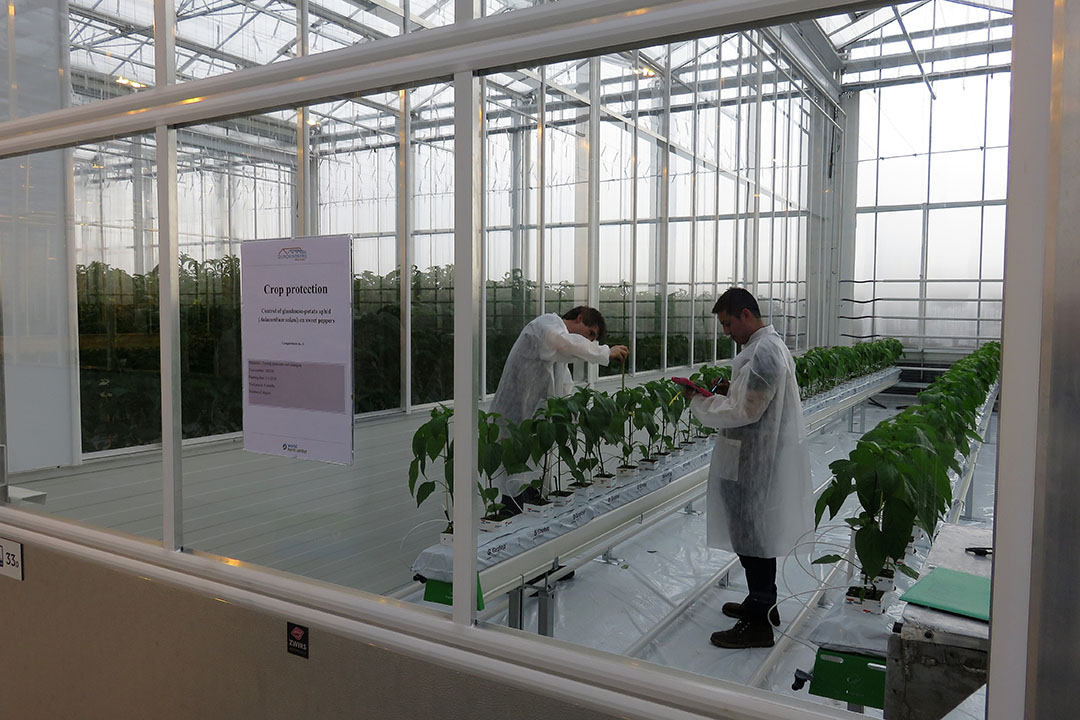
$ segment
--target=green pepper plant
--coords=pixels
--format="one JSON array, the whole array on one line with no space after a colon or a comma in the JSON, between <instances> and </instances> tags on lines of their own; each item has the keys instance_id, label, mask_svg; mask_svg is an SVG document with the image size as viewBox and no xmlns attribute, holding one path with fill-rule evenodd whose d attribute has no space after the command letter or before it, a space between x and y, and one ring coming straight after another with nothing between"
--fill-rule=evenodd
<instances>
[{"instance_id":1,"label":"green pepper plant","mask_svg":"<svg viewBox=\"0 0 1080 720\"><path fill-rule=\"evenodd\" d=\"M604 461L604 444L618 445L621 439L621 432L613 431L613 422L618 410L615 400L606 393L582 388L578 391L580 410L578 417L578 424L581 430L583 456L578 465L583 472L588 472L590 479L595 471L600 475L609 477ZM587 485L586 478L576 479L575 485L579 487Z\"/></svg>"},{"instance_id":2,"label":"green pepper plant","mask_svg":"<svg viewBox=\"0 0 1080 720\"><path fill-rule=\"evenodd\" d=\"M977 413L997 377L1000 365L1000 345L991 342L955 364L946 374L918 396L920 404L884 421L863 436L849 456L829 465L834 477L817 502L814 518L819 525L826 509L835 518L848 496L856 493L862 510L854 517L844 519L854 530L855 551L863 575L870 580L885 571L897 569L914 577L914 572L902 563L915 526L930 535L953 502L949 472L962 473L959 458L969 454L972 440L979 439L976 431ZM813 562L824 563L841 560L839 555L826 555Z\"/></svg>"},{"instance_id":3,"label":"green pepper plant","mask_svg":"<svg viewBox=\"0 0 1080 720\"><path fill-rule=\"evenodd\" d=\"M447 523L444 533L453 533L453 462L454 444L450 426L453 410L441 405L431 410L431 418L417 429L412 439L412 448L414 457L409 466L409 492L415 497L418 508L439 486L444 490L444 501L443 513ZM444 467L442 475L428 476L428 464L440 459ZM424 476L424 482L416 485L420 476Z\"/></svg>"},{"instance_id":4,"label":"green pepper plant","mask_svg":"<svg viewBox=\"0 0 1080 720\"><path fill-rule=\"evenodd\" d=\"M619 435L618 447L621 459L620 469L632 470L638 468L633 462L634 451L639 447L639 443L635 438L637 431L643 429L647 425L644 408L645 390L641 385L636 387L624 387L615 393L614 398L616 413L612 420L610 427L612 434L618 431Z\"/></svg>"},{"instance_id":5,"label":"green pepper plant","mask_svg":"<svg viewBox=\"0 0 1080 720\"><path fill-rule=\"evenodd\" d=\"M650 454L654 457L666 457L675 446L675 436L671 421L670 405L677 391L677 387L674 383L655 380L647 383L643 386L650 399L654 417L653 424L659 428L650 437L651 447Z\"/></svg>"}]
</instances>

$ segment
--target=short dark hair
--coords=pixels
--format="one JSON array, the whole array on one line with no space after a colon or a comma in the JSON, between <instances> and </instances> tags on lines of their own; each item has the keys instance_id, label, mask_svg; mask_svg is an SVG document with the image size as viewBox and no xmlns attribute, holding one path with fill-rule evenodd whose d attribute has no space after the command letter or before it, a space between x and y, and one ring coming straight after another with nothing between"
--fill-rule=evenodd
<instances>
[{"instance_id":1,"label":"short dark hair","mask_svg":"<svg viewBox=\"0 0 1080 720\"><path fill-rule=\"evenodd\" d=\"M604 339L606 335L606 322L603 316L597 309L587 306L577 306L561 315L564 320L579 320L587 326L597 328L597 340L599 341Z\"/></svg>"},{"instance_id":2,"label":"short dark hair","mask_svg":"<svg viewBox=\"0 0 1080 720\"><path fill-rule=\"evenodd\" d=\"M712 314L717 314L722 311L729 316L736 317L740 315L743 309L748 309L755 318L761 318L759 306L754 296L746 288L732 287L723 293L717 300L712 309Z\"/></svg>"}]
</instances>

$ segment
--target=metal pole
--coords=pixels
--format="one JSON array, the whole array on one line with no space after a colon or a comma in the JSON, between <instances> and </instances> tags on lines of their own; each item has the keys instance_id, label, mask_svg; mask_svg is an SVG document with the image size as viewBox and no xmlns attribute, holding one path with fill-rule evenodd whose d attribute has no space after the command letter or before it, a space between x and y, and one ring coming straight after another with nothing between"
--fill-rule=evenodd
<instances>
[{"instance_id":1,"label":"metal pole","mask_svg":"<svg viewBox=\"0 0 1080 720\"><path fill-rule=\"evenodd\" d=\"M894 4L892 9L900 28L910 50L916 65L930 93L932 99L936 100L936 95L933 90L932 86L919 57L918 53L914 47L912 39L905 26L901 14Z\"/></svg>"},{"instance_id":2,"label":"metal pole","mask_svg":"<svg viewBox=\"0 0 1080 720\"><path fill-rule=\"evenodd\" d=\"M308 107L301 106L297 110L296 122L297 126L297 141L296 236L310 236L312 232L312 216L314 209L312 204L314 179L311 172L310 156L311 144L310 118ZM301 57L308 55L308 0L297 0L297 55Z\"/></svg>"},{"instance_id":3,"label":"metal pole","mask_svg":"<svg viewBox=\"0 0 1080 720\"><path fill-rule=\"evenodd\" d=\"M455 623L469 625L474 623L477 603L477 514L479 499L475 491L477 479L477 447L475 439L479 382L478 364L480 324L477 310L480 306L481 202L482 194L480 160L482 102L479 79L468 71L454 74L455 132L454 177L455 236L454 289L454 488L453 603L452 616ZM476 16L478 8L471 0L457 0L457 22Z\"/></svg>"},{"instance_id":4,"label":"metal pole","mask_svg":"<svg viewBox=\"0 0 1080 720\"><path fill-rule=\"evenodd\" d=\"M639 92L640 88L639 75L636 71L632 78L633 104L632 108L633 136L633 143L631 155L631 257L631 296L630 353L629 370L631 374L636 373L637 361L638 309L637 305L638 289L638 252L639 188L638 163L640 138L639 127ZM633 54L634 69L640 67L640 52L634 49Z\"/></svg>"},{"instance_id":5,"label":"metal pole","mask_svg":"<svg viewBox=\"0 0 1080 720\"><path fill-rule=\"evenodd\" d=\"M668 284L669 260L668 254L670 221L670 167L671 145L670 139L671 125L671 80L670 45L667 45L667 59L664 70L664 106L661 123L661 133L663 141L657 143L657 150L660 155L659 202L657 217L658 236L656 244L658 259L657 265L659 275L658 282L660 297L661 370L667 370L669 361L668 356L669 313Z\"/></svg>"},{"instance_id":6,"label":"metal pole","mask_svg":"<svg viewBox=\"0 0 1080 720\"><path fill-rule=\"evenodd\" d=\"M547 281L546 242L545 236L546 228L546 144L545 135L546 113L546 66L540 66L539 71L540 81L538 89L537 114L537 231L539 310L540 314L546 313L546 285Z\"/></svg>"},{"instance_id":7,"label":"metal pole","mask_svg":"<svg viewBox=\"0 0 1080 720\"><path fill-rule=\"evenodd\" d=\"M411 353L412 317L412 270L415 263L415 250L413 233L414 223L414 161L412 145L411 90L403 89L399 91L400 111L398 121L396 190L397 214L397 234L399 278L400 330L400 406L405 413L412 412L412 357Z\"/></svg>"},{"instance_id":8,"label":"metal pole","mask_svg":"<svg viewBox=\"0 0 1080 720\"><path fill-rule=\"evenodd\" d=\"M183 537L181 417L180 334L179 301L176 131L163 124L156 128L159 265L159 318L161 373L162 477L163 547L177 551L183 547ZM175 83L175 8L172 2L155 2L155 66L156 83L159 88Z\"/></svg>"},{"instance_id":9,"label":"metal pole","mask_svg":"<svg viewBox=\"0 0 1080 720\"><path fill-rule=\"evenodd\" d=\"M688 339L688 364L692 366L695 360L694 343L696 324L695 305L696 285L698 205L697 201L698 159L698 111L699 89L699 41L695 39L693 43L694 64L693 95L691 106L692 129L691 152L692 157L691 174L690 270L689 281L688 322L689 326Z\"/></svg>"}]
</instances>

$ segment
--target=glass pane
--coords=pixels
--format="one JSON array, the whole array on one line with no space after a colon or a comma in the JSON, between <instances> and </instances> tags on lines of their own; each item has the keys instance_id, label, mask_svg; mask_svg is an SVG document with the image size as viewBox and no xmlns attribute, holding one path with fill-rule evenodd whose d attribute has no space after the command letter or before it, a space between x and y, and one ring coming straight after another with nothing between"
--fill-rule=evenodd
<instances>
[{"instance_id":1,"label":"glass pane","mask_svg":"<svg viewBox=\"0 0 1080 720\"><path fill-rule=\"evenodd\" d=\"M185 13L178 7L176 19L176 63L178 80L191 80L224 74L251 67L284 61L297 55L299 18L295 4L273 0L259 7L238 2L228 2L215 6L209 11ZM331 25L320 31L317 24L310 34L310 50L315 51L343 46L342 39L350 34Z\"/></svg>"},{"instance_id":2,"label":"glass pane","mask_svg":"<svg viewBox=\"0 0 1080 720\"><path fill-rule=\"evenodd\" d=\"M245 269L238 259L241 242L296 236L294 211L296 130L310 137L316 204L312 211L321 235L351 235L355 412L400 408L402 391L400 254L398 250L398 146L397 107L407 99L416 120L413 153L415 208L413 219L412 352L414 403L452 397L453 288L452 195L452 98L446 85L417 87L406 94L388 93L303 108L308 116L322 118L317 125L299 125L297 113L252 116L189 128L177 138L181 179L181 245L185 255L182 306L191 305L182 326L182 345L190 355L182 385L185 435L220 435L226 418L240 431L243 379L240 364L238 281ZM387 416L355 423L353 465L335 465L308 458L245 452L235 436L205 438L199 446L198 460L183 463L184 546L290 573L383 594L412 581L409 567L422 548L436 544L443 525L443 494L436 493L418 508L407 486L409 455L384 452L387 445L407 446L414 429L430 417L426 411L407 416ZM236 419L217 409L222 400L236 398ZM204 138L228 138L209 147ZM319 242L301 237L298 244Z\"/></svg>"},{"instance_id":3,"label":"glass pane","mask_svg":"<svg viewBox=\"0 0 1080 720\"><path fill-rule=\"evenodd\" d=\"M877 169L877 160L860 161L856 166L857 172L857 195L856 204L860 207L876 205L877 181L876 173Z\"/></svg>"},{"instance_id":4,"label":"glass pane","mask_svg":"<svg viewBox=\"0 0 1080 720\"><path fill-rule=\"evenodd\" d=\"M690 288L689 284L669 284L668 291L668 329L667 344L668 352L667 363L668 367L687 366L690 362L689 350L692 320Z\"/></svg>"},{"instance_id":5,"label":"glass pane","mask_svg":"<svg viewBox=\"0 0 1080 720\"><path fill-rule=\"evenodd\" d=\"M536 86L535 70L488 76L485 81L485 118L486 244L486 392L493 393L497 389L507 357L522 328L539 314L539 249L537 243L536 209L538 201L539 132L536 103L523 104L518 100L520 90Z\"/></svg>"},{"instance_id":6,"label":"glass pane","mask_svg":"<svg viewBox=\"0 0 1080 720\"><path fill-rule=\"evenodd\" d=\"M156 540L162 537L161 464L161 403L159 321L158 250L153 136L135 137L0 160L0 300L2 307L3 400L6 423L6 457L10 500L22 507ZM217 353L214 345L186 348L185 357L205 359ZM230 323L232 310L226 300L215 319L219 328ZM216 395L205 400L227 414L229 403ZM190 309L193 297L181 297L182 312ZM233 360L224 346L221 359L226 366Z\"/></svg>"},{"instance_id":7,"label":"glass pane","mask_svg":"<svg viewBox=\"0 0 1080 720\"><path fill-rule=\"evenodd\" d=\"M903 211L899 212L880 213L877 220L876 275L877 279L917 279L921 276L922 244L922 211Z\"/></svg>"},{"instance_id":8,"label":"glass pane","mask_svg":"<svg viewBox=\"0 0 1080 720\"><path fill-rule=\"evenodd\" d=\"M1002 279L1004 268L1005 236L1005 206L987 206L983 211L982 262L982 278Z\"/></svg>"},{"instance_id":9,"label":"glass pane","mask_svg":"<svg viewBox=\"0 0 1080 720\"><path fill-rule=\"evenodd\" d=\"M106 99L131 95L155 84L154 2L150 0L106 0L102 2L84 2L56 3L32 2L33 12L24 12L11 4L11 31L15 34L8 38L18 50L13 59L12 77L19 81L8 87L11 117L22 117L63 107L86 104ZM177 36L178 51L188 39ZM70 71L66 76L56 70L69 65ZM58 36L66 27L68 38ZM70 96L65 86L70 79Z\"/></svg>"},{"instance_id":10,"label":"glass pane","mask_svg":"<svg viewBox=\"0 0 1080 720\"><path fill-rule=\"evenodd\" d=\"M1005 199L1007 195L1008 148L993 148L987 150L985 154L985 199L989 200L998 199Z\"/></svg>"},{"instance_id":11,"label":"glass pane","mask_svg":"<svg viewBox=\"0 0 1080 720\"><path fill-rule=\"evenodd\" d=\"M927 173L928 155L885 158L881 160L878 167L878 204L883 205L915 204L927 202Z\"/></svg>"},{"instance_id":12,"label":"glass pane","mask_svg":"<svg viewBox=\"0 0 1080 720\"><path fill-rule=\"evenodd\" d=\"M934 83L937 99L933 106L933 128L931 144L934 152L980 148L984 145L984 129L986 105L986 77L977 75L973 77L941 80Z\"/></svg>"},{"instance_id":13,"label":"glass pane","mask_svg":"<svg viewBox=\"0 0 1080 720\"><path fill-rule=\"evenodd\" d=\"M953 208L930 211L928 223L927 275L928 279L979 278L979 267L981 226L981 210L977 208Z\"/></svg>"},{"instance_id":14,"label":"glass pane","mask_svg":"<svg viewBox=\"0 0 1080 720\"><path fill-rule=\"evenodd\" d=\"M414 173L412 299L411 374L413 404L448 400L453 397L453 353L445 350L453 345L453 270L454 252L453 229L453 87L447 83L417 88L411 92L410 105L424 122L416 122L412 147ZM385 217L384 226L397 227L389 218L397 207L393 201L380 203L380 214ZM387 164L380 167L380 185L392 184L394 165ZM380 123L394 122L394 114L379 110ZM384 99L396 97L395 92ZM323 142L333 142L328 136Z\"/></svg>"},{"instance_id":15,"label":"glass pane","mask_svg":"<svg viewBox=\"0 0 1080 720\"><path fill-rule=\"evenodd\" d=\"M931 156L930 202L953 202L979 200L982 196L983 150L971 150L943 153L936 153Z\"/></svg>"},{"instance_id":16,"label":"glass pane","mask_svg":"<svg viewBox=\"0 0 1080 720\"><path fill-rule=\"evenodd\" d=\"M926 86L913 83L880 88L879 92L881 117L880 126L880 139L877 155L883 158L926 154L929 150L929 128L931 105L931 98ZM935 115L935 131L938 126L938 119ZM936 112L939 105L934 106Z\"/></svg>"}]
</instances>

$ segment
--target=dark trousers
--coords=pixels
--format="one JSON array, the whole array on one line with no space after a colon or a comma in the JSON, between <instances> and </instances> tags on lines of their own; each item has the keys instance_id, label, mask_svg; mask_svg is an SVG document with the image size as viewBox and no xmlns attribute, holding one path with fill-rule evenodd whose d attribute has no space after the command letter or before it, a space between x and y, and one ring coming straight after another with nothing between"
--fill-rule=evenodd
<instances>
[{"instance_id":1,"label":"dark trousers","mask_svg":"<svg viewBox=\"0 0 1080 720\"><path fill-rule=\"evenodd\" d=\"M750 595L742 602L744 619L756 624L767 624L769 610L777 602L776 569L776 559L739 555L740 561L744 569Z\"/></svg>"}]
</instances>

